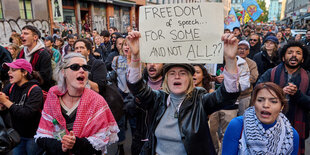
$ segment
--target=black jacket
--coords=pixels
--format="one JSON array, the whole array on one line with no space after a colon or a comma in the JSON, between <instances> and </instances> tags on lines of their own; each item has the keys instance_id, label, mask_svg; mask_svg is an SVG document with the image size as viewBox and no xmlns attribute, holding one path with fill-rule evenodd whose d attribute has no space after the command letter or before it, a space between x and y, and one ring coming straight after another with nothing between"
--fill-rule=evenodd
<instances>
[{"instance_id":1,"label":"black jacket","mask_svg":"<svg viewBox=\"0 0 310 155\"><path fill-rule=\"evenodd\" d=\"M42 90L41 88L37 86L32 88L28 97L28 93L29 89L35 84L39 84L34 80L32 80L28 82L19 87L16 83L12 88L11 92L9 92L12 84L9 84L5 87L4 92L14 104L8 109L10 113L13 127L20 135L21 137L32 138L36 133L41 116L41 112L39 111L43 109L43 95Z\"/></svg>"},{"instance_id":2,"label":"black jacket","mask_svg":"<svg viewBox=\"0 0 310 155\"><path fill-rule=\"evenodd\" d=\"M40 49L35 52L39 52L39 57L33 69L33 71L38 71L44 82L40 87L44 90L48 92L49 88L53 85L52 78L52 74L53 74L52 70L51 61L51 57L49 53L46 49L42 50L43 49ZM17 57L17 59L20 58L24 58L25 54L23 54L23 57L20 56L21 52L20 52ZM33 58L34 52L30 61L31 64L33 60Z\"/></svg>"},{"instance_id":3,"label":"black jacket","mask_svg":"<svg viewBox=\"0 0 310 155\"><path fill-rule=\"evenodd\" d=\"M2 67L3 63L8 63L12 62L12 58L10 52L2 46L0 46L0 80L4 81L9 79L8 75L7 71L8 73L8 69L3 69ZM0 91L1 89L1 84L0 86Z\"/></svg>"},{"instance_id":4,"label":"black jacket","mask_svg":"<svg viewBox=\"0 0 310 155\"><path fill-rule=\"evenodd\" d=\"M214 146L213 145L209 130L208 121L208 115L224 107L228 103L235 103L235 102L239 95L239 93L227 93L224 85L212 93L206 93L205 89L201 88L195 88L191 94L191 97L186 98L183 102L180 108L179 113L179 127L182 140L188 155L195 155L202 154L204 155L215 154ZM148 136L149 141L145 143L142 149L141 154L155 155L156 143L155 130L165 112L167 108L167 100L168 94L160 90L158 91L153 91L142 79L133 84L128 82L128 86L134 96L138 98L142 103L137 105L143 109L144 109L149 111L149 115L153 121L152 121L148 131L149 131Z\"/></svg>"},{"instance_id":5,"label":"black jacket","mask_svg":"<svg viewBox=\"0 0 310 155\"><path fill-rule=\"evenodd\" d=\"M278 65L280 62L279 56L278 55L278 51L277 54L272 60L269 56L266 51L262 51L254 55L253 60L256 62L258 70L259 75L258 80L259 78L263 73L269 69L274 67Z\"/></svg>"}]
</instances>

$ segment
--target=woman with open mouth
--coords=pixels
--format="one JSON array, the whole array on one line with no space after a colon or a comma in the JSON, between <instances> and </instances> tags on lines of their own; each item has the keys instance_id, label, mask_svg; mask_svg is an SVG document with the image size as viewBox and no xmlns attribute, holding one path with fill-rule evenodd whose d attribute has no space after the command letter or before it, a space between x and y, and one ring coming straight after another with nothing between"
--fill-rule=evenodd
<instances>
[{"instance_id":1,"label":"woman with open mouth","mask_svg":"<svg viewBox=\"0 0 310 155\"><path fill-rule=\"evenodd\" d=\"M43 109L39 127L35 136L36 141L40 147L44 149L47 154L102 154L106 151L107 145L116 142L118 139L117 134L119 130L112 113L103 97L91 89L88 83L88 75L91 68L87 63L85 57L79 53L75 53L73 52L66 55L58 65L54 74L57 84L49 90ZM65 131L65 135L57 134L61 126ZM53 124L59 124L59 128L58 126Z\"/></svg>"},{"instance_id":2,"label":"woman with open mouth","mask_svg":"<svg viewBox=\"0 0 310 155\"><path fill-rule=\"evenodd\" d=\"M9 68L8 74L10 83L4 88L3 92L0 92L0 107L7 110L1 111L1 116L10 116L3 120L6 121L12 121L12 127L18 132L21 137L21 142L13 150L13 155L24 154L36 154L38 150L38 147L35 143L33 136L35 135L40 119L41 115L40 111L43 107L43 102L44 104L42 89L38 86L40 79L38 73L33 71L31 64L27 60L23 59L18 59L11 63L6 63L2 66L5 68Z\"/></svg>"},{"instance_id":3,"label":"woman with open mouth","mask_svg":"<svg viewBox=\"0 0 310 155\"><path fill-rule=\"evenodd\" d=\"M243 116L240 116L233 119L228 126L224 136L223 142L222 153L224 155L235 155L239 154L243 155L258 154L265 154L276 155L281 154L290 155L288 154L296 155L298 154L299 136L296 130L291 125L282 112L287 111L288 105L283 90L277 84L270 82L261 83L255 87L251 100L252 106L246 110Z\"/></svg>"},{"instance_id":4,"label":"woman with open mouth","mask_svg":"<svg viewBox=\"0 0 310 155\"><path fill-rule=\"evenodd\" d=\"M177 64L164 64L163 71L164 80L162 86L164 90L152 90L142 79L140 66L139 43L140 33L136 31L130 32L127 37L131 53L130 63L127 74L127 84L130 90L139 102L136 104L141 108L148 111L148 116L152 121L148 127L147 140L142 148L141 154L153 155L157 154L162 155L183 155L187 154L200 155L214 155L215 151L209 131L208 120L208 115L222 108L228 103L234 103L239 95L238 82L238 72L236 60L237 46L238 45L237 38L230 34L225 34L221 37L224 42L225 59L226 63L225 69L223 73L225 76L224 84L218 89L212 93L208 93L203 89L199 88L195 88L193 78L195 70L192 65L183 63Z\"/></svg>"}]
</instances>

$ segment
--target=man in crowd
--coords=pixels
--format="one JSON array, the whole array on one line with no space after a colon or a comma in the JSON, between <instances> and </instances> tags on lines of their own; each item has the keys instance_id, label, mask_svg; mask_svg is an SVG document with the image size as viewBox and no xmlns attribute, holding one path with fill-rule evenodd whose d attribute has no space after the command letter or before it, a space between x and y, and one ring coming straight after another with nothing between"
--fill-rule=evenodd
<instances>
[{"instance_id":1,"label":"man in crowd","mask_svg":"<svg viewBox=\"0 0 310 155\"><path fill-rule=\"evenodd\" d=\"M52 74L51 57L50 55L45 48L43 42L38 38L41 38L41 34L39 30L35 27L30 25L27 25L22 28L21 40L22 38L22 43L24 47L18 55L17 58L23 58L25 59L32 64L33 70L39 72L40 76L41 76L43 81L40 85L40 87L47 92L52 85Z\"/></svg>"},{"instance_id":2,"label":"man in crowd","mask_svg":"<svg viewBox=\"0 0 310 155\"><path fill-rule=\"evenodd\" d=\"M253 34L251 35L250 36L249 42L250 44L250 53L248 54L248 58L253 59L253 58L255 54L260 52L261 48L261 43L260 38L258 34Z\"/></svg>"},{"instance_id":3,"label":"man in crowd","mask_svg":"<svg viewBox=\"0 0 310 155\"><path fill-rule=\"evenodd\" d=\"M75 41L75 40L73 35L68 35L67 39L68 43L66 46L65 45L62 51L62 57L69 53L74 51L74 46L73 45Z\"/></svg>"},{"instance_id":4,"label":"man in crowd","mask_svg":"<svg viewBox=\"0 0 310 155\"><path fill-rule=\"evenodd\" d=\"M102 36L103 43L101 43L101 46L104 46L107 50L108 53L112 52L111 51L111 47L112 45L110 41L110 35L109 31L105 30L103 30L100 34L101 38Z\"/></svg>"},{"instance_id":5,"label":"man in crowd","mask_svg":"<svg viewBox=\"0 0 310 155\"><path fill-rule=\"evenodd\" d=\"M257 84L268 81L273 82L281 86L284 92L289 100L289 109L286 115L292 125L297 131L299 135L299 154L305 154L305 140L309 135L309 119L307 116L310 110L310 90L309 83L310 75L307 71L302 68L302 64L307 57L308 53L307 49L302 43L293 41L284 46L281 52L281 57L282 63L273 68L266 71L258 80Z\"/></svg>"},{"instance_id":6,"label":"man in crowd","mask_svg":"<svg viewBox=\"0 0 310 155\"><path fill-rule=\"evenodd\" d=\"M250 51L250 44L245 40L241 41L240 41L238 45L238 50L237 55L245 60L248 65L248 66L250 73L250 87L247 89L241 92L241 93L238 99L239 104L238 107L239 107L238 116L239 116L243 115L244 111L249 107L251 98L251 94L253 90L253 85L255 84L258 77L258 72L256 63L254 61L247 57Z\"/></svg>"},{"instance_id":7,"label":"man in crowd","mask_svg":"<svg viewBox=\"0 0 310 155\"><path fill-rule=\"evenodd\" d=\"M52 68L55 69L56 67L56 65L59 61L61 57L60 52L56 49L53 47L54 41L52 37L50 36L48 36L44 38L44 43L47 50L50 54L52 61L51 60L52 66Z\"/></svg>"},{"instance_id":8,"label":"man in crowd","mask_svg":"<svg viewBox=\"0 0 310 155\"><path fill-rule=\"evenodd\" d=\"M118 32L118 29L115 27L110 27L109 29L109 33L112 34L115 32Z\"/></svg>"},{"instance_id":9,"label":"man in crowd","mask_svg":"<svg viewBox=\"0 0 310 155\"><path fill-rule=\"evenodd\" d=\"M291 34L291 29L292 28L288 27L286 28L285 29L285 38L287 42L294 40L294 38Z\"/></svg>"}]
</instances>

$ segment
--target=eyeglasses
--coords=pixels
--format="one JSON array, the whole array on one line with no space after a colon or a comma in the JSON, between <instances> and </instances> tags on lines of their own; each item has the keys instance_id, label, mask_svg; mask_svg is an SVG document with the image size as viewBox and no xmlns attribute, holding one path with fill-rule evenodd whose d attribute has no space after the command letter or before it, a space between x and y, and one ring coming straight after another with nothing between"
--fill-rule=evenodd
<instances>
[{"instance_id":1,"label":"eyeglasses","mask_svg":"<svg viewBox=\"0 0 310 155\"><path fill-rule=\"evenodd\" d=\"M241 50L245 51L249 49L247 48L238 48L238 50L240 50L241 52Z\"/></svg>"},{"instance_id":2,"label":"eyeglasses","mask_svg":"<svg viewBox=\"0 0 310 155\"><path fill-rule=\"evenodd\" d=\"M90 71L91 70L91 66L89 65L84 65L80 66L79 64L73 64L69 66L64 68L65 69L69 68L74 71L77 71L82 67L84 71Z\"/></svg>"},{"instance_id":3,"label":"eyeglasses","mask_svg":"<svg viewBox=\"0 0 310 155\"><path fill-rule=\"evenodd\" d=\"M255 39L251 39L248 41L255 41L255 42L259 40Z\"/></svg>"}]
</instances>

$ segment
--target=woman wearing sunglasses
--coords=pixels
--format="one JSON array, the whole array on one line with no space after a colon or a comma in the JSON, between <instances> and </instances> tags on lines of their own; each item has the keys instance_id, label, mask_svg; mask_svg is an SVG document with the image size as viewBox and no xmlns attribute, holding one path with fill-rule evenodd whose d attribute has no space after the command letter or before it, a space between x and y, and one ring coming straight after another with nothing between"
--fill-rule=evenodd
<instances>
[{"instance_id":1,"label":"woman wearing sunglasses","mask_svg":"<svg viewBox=\"0 0 310 155\"><path fill-rule=\"evenodd\" d=\"M40 147L44 149L49 154L102 154L102 152L106 151L106 146L117 141L118 140L117 133L119 130L112 114L105 100L97 93L89 88L88 81L88 75L91 68L87 63L85 57L78 53L70 53L64 57L62 62L59 63L54 74L54 76L57 82L57 86L52 87L49 91L44 107L37 134L35 135L36 141ZM61 141L59 141L52 135L57 130L53 123L54 118L64 128L66 129L66 135L63 136Z\"/></svg>"},{"instance_id":2,"label":"woman wearing sunglasses","mask_svg":"<svg viewBox=\"0 0 310 155\"><path fill-rule=\"evenodd\" d=\"M39 76L37 72L33 72L31 64L25 59L18 59L13 62L4 64L4 68L10 67L8 72L10 84L5 87L3 92L0 92L0 103L1 107L8 110L1 111L1 116L11 116L12 126L21 136L21 140L20 144L16 146L13 150L13 155L26 154L37 154L38 147L35 143L33 136L35 135L40 119L41 115L40 111L43 107L43 96L42 89L38 86L39 84L37 80ZM10 121L9 119L5 119L5 121Z\"/></svg>"}]
</instances>

